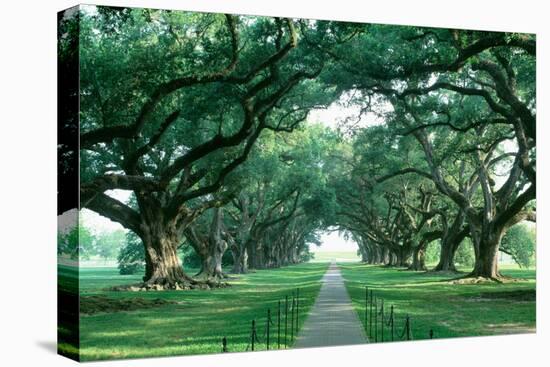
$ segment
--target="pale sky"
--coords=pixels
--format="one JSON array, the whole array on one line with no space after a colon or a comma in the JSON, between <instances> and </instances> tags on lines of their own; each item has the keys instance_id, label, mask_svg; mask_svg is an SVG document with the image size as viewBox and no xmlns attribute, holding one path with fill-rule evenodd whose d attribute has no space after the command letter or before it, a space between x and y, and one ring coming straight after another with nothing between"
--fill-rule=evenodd
<instances>
[{"instance_id":1,"label":"pale sky","mask_svg":"<svg viewBox=\"0 0 550 367\"><path fill-rule=\"evenodd\" d=\"M335 232L326 233L321 236L322 245L318 247L316 246L310 246L310 250L315 253L322 252L351 252L355 253L358 248L356 243L351 239L347 241L335 231Z\"/></svg>"},{"instance_id":2,"label":"pale sky","mask_svg":"<svg viewBox=\"0 0 550 367\"><path fill-rule=\"evenodd\" d=\"M384 123L384 119L370 111L364 111L361 115L361 110L362 106L356 103L350 103L350 92L343 94L339 101L332 103L327 109L315 109L311 110L306 121L312 123L321 123L336 130L340 124L345 123L362 127L365 127L379 125ZM388 104L383 104L381 105L377 105L376 109L386 113L392 106ZM354 97L358 98L357 92Z\"/></svg>"}]
</instances>

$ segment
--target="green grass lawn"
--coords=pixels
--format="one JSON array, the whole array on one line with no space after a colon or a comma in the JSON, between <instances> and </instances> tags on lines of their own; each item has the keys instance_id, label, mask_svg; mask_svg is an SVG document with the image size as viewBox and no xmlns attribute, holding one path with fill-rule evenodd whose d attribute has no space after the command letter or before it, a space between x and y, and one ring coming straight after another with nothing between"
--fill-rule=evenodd
<instances>
[{"instance_id":1,"label":"green grass lawn","mask_svg":"<svg viewBox=\"0 0 550 367\"><path fill-rule=\"evenodd\" d=\"M244 351L248 345L252 319L256 319L258 335L262 342L256 345L256 351L265 349L264 337L267 308L271 309L273 322L277 322L278 301L291 294L296 288L300 288L300 305L299 328L302 324L320 289L320 280L327 267L327 263L309 263L277 269L262 270L244 275L235 276L230 281L232 287L212 290L144 292L109 291L105 289L115 285L137 283L141 276L120 276L115 268L80 268L80 292L83 297L96 295L129 299L137 297L153 300L159 298L172 302L158 307L80 316L81 336L81 361L209 353L221 352L221 339L227 337L229 351ZM271 348L276 348L277 336L277 325L271 327Z\"/></svg>"},{"instance_id":2,"label":"green grass lawn","mask_svg":"<svg viewBox=\"0 0 550 367\"><path fill-rule=\"evenodd\" d=\"M395 325L396 333L401 333L406 315L410 315L412 334L414 340L429 338L429 330L433 328L434 338L442 338L487 335L534 332L536 324L535 277L535 270L521 270L512 266L503 267L503 274L522 279L520 281L500 284L494 283L472 284L453 284L448 281L454 276L407 271L402 269L393 269L370 265L341 263L340 267L355 308L362 322L365 318L365 285L373 289L376 296L383 299L388 317L391 304L395 306ZM389 337L388 327L385 327L385 340Z\"/></svg>"},{"instance_id":3,"label":"green grass lawn","mask_svg":"<svg viewBox=\"0 0 550 367\"><path fill-rule=\"evenodd\" d=\"M227 337L229 352L245 351L249 345L251 321L255 318L260 342L256 344L256 350L265 350L265 329L267 309L272 310L272 319L276 324L278 302L299 287L301 300L299 322L301 327L320 289L320 280L327 268L328 260L345 258L339 264L346 282L346 286L360 319L364 323L365 285L374 290L377 297L383 298L386 312L391 305L395 306L396 334L401 332L406 314L410 315L413 339L427 339L431 328L437 338L533 332L535 328L535 271L504 266L503 273L522 280L508 283L453 284L448 281L454 276L392 269L349 262L342 254L325 253L327 257L316 258L317 262L255 272L244 275L232 276L230 288L207 290L144 292L110 291L108 287L139 282L140 276L120 276L116 268L80 268L80 293L84 300L99 296L124 302L136 302L142 300L132 311L102 312L89 315L80 314L80 357L82 361L209 353L220 353L222 337ZM75 286L75 272L60 265L59 270L61 284L71 291ZM277 341L277 326L271 326L271 348L275 350ZM74 352L70 345L59 344L61 349L66 347L68 352ZM161 299L168 303L154 304L156 299ZM389 338L389 330L385 326L385 339Z\"/></svg>"},{"instance_id":4,"label":"green grass lawn","mask_svg":"<svg viewBox=\"0 0 550 367\"><path fill-rule=\"evenodd\" d=\"M336 252L320 251L314 253L314 257L310 262L330 262L333 260L339 263L342 262L359 262L360 258L356 252Z\"/></svg>"}]
</instances>

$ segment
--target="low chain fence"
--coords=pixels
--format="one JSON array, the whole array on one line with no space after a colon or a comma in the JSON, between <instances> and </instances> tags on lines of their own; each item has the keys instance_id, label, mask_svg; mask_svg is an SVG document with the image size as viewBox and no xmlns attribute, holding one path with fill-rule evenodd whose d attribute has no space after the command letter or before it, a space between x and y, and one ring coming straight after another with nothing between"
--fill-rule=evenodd
<instances>
[{"instance_id":1,"label":"low chain fence","mask_svg":"<svg viewBox=\"0 0 550 367\"><path fill-rule=\"evenodd\" d=\"M399 320L396 320L395 312L395 308L393 304L389 307L389 313L385 308L384 299L376 295L373 289L369 290L369 286L365 286L365 305L364 320L365 330L370 342L377 342L410 340L414 340L411 317L406 314L404 319L400 320L402 324L401 328L395 328L399 326ZM430 329L428 335L429 339L433 339L434 335L433 329Z\"/></svg>"},{"instance_id":2,"label":"low chain fence","mask_svg":"<svg viewBox=\"0 0 550 367\"><path fill-rule=\"evenodd\" d=\"M256 351L259 345L265 345L265 350L278 349L285 349L292 345L298 333L300 302L304 300L300 296L300 289L296 288L292 293L277 301L277 307L273 313L271 308L267 308L264 317L254 318L250 321L250 326L247 345L244 351ZM414 340L411 317L407 314L402 320L397 320L394 305L390 305L389 310L385 306L384 299L376 294L365 285L365 306L364 319L365 331L370 342L375 343L389 341ZM222 339L222 352L236 352L241 350L232 349L228 339L225 335ZM434 334L433 329L430 329L428 337L433 340Z\"/></svg>"},{"instance_id":3,"label":"low chain fence","mask_svg":"<svg viewBox=\"0 0 550 367\"><path fill-rule=\"evenodd\" d=\"M296 288L290 296L286 294L285 298L277 301L277 309L272 313L271 308L267 308L265 318L255 318L251 320L249 336L248 337L248 343L244 351L253 351L257 349L260 344L265 344L265 350L276 349L286 349L292 344L296 337L298 332L300 303L300 289ZM222 339L222 352L240 351L231 349L228 338L224 336Z\"/></svg>"}]
</instances>

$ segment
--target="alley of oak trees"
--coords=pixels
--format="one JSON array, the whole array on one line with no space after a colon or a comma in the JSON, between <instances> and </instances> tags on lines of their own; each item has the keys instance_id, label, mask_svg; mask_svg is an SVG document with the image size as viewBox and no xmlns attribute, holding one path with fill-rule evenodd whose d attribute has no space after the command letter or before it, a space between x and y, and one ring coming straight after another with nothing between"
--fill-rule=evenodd
<instances>
[{"instance_id":1,"label":"alley of oak trees","mask_svg":"<svg viewBox=\"0 0 550 367\"><path fill-rule=\"evenodd\" d=\"M101 7L95 12L82 11L60 23L59 62L80 65L80 91L68 87L63 98L80 98L80 146L61 141L59 151L66 161L80 154L80 205L122 225L139 240L145 264L144 285L174 289L223 284L222 257L230 253L233 273L292 264L309 259L309 246L317 244L323 230L336 227L354 237L364 262L426 270L424 255L428 244L438 240L442 246L436 270L455 271L454 255L465 238L473 244L475 263L470 276L501 279L497 258L504 235L519 222L536 220L535 35L213 14ZM355 106L361 115L341 123L339 129L329 127L334 121L312 121L310 112L343 104ZM177 253L182 246L191 246L202 261L199 274L187 274ZM130 202L121 202L108 193L115 189L132 191ZM67 118L60 131L73 128L74 121ZM366 117L376 115L379 123L365 123ZM60 212L74 208L66 202Z\"/></svg>"}]
</instances>

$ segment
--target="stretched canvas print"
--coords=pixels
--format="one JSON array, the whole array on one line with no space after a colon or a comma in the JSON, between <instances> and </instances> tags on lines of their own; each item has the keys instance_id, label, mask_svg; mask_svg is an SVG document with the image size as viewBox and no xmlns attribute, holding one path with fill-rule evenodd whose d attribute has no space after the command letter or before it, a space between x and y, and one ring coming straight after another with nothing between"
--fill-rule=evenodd
<instances>
[{"instance_id":1,"label":"stretched canvas print","mask_svg":"<svg viewBox=\"0 0 550 367\"><path fill-rule=\"evenodd\" d=\"M536 40L533 34L419 27L167 10L81 5L58 13L58 353L82 361L212 353L225 353L535 332L536 100Z\"/></svg>"}]
</instances>

